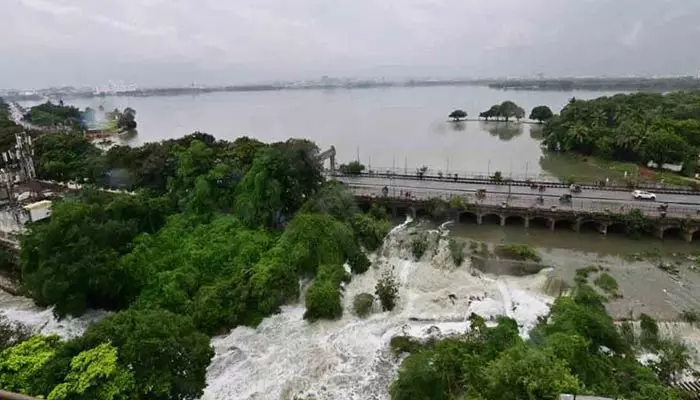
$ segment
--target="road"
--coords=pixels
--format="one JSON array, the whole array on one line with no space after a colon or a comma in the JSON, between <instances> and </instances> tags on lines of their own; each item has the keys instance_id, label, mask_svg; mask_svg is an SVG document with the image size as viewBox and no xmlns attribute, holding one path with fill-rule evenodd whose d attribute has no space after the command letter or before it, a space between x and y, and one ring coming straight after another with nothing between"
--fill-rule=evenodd
<instances>
[{"instance_id":1,"label":"road","mask_svg":"<svg viewBox=\"0 0 700 400\"><path fill-rule=\"evenodd\" d=\"M561 209L571 209L585 211L598 211L602 212L607 209L613 212L622 213L634 208L638 208L646 214L651 216L659 214L658 205L662 203L668 203L667 215L680 217L687 216L700 218L697 212L700 208L700 196L667 194L657 194L657 202L632 199L631 192L595 190L587 190L578 194L572 194L572 203L564 205L559 202L560 195L570 193L569 189L561 188L548 188L542 194L544 204L538 205L536 201L540 194L537 190L533 190L528 187L514 186L510 188L506 185L473 184L444 181L394 180L381 177L337 177L338 180L354 188L359 194L381 195L382 188L386 186L390 191L389 196L399 196L403 193L409 192L418 199L434 197L448 198L455 195L466 197L468 201L476 201L474 195L478 189L487 189L485 203L496 205L505 202L512 206L533 207L549 207L556 206Z\"/></svg>"}]
</instances>

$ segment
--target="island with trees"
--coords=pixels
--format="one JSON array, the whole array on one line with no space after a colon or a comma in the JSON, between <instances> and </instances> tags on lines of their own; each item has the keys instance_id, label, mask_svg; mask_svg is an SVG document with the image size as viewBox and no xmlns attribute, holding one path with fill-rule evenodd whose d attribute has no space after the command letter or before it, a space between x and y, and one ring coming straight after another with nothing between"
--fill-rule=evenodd
<instances>
[{"instance_id":1,"label":"island with trees","mask_svg":"<svg viewBox=\"0 0 700 400\"><path fill-rule=\"evenodd\" d=\"M511 118L515 118L518 121L525 117L525 110L510 100L507 100L501 103L492 106L487 110L480 113L478 117L488 120L492 118L496 120L502 120L508 123Z\"/></svg>"}]
</instances>

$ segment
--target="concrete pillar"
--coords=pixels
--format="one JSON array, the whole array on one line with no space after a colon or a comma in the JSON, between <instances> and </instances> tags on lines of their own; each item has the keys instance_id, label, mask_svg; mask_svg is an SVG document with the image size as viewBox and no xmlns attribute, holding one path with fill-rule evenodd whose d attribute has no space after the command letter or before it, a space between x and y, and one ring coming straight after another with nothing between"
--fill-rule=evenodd
<instances>
[{"instance_id":1,"label":"concrete pillar","mask_svg":"<svg viewBox=\"0 0 700 400\"><path fill-rule=\"evenodd\" d=\"M527 230L528 227L529 229L530 217L524 217L524 226Z\"/></svg>"},{"instance_id":2,"label":"concrete pillar","mask_svg":"<svg viewBox=\"0 0 700 400\"><path fill-rule=\"evenodd\" d=\"M500 220L500 226L502 226L502 227L506 225L506 221L507 217L506 216L501 214L500 216L499 214Z\"/></svg>"},{"instance_id":3,"label":"concrete pillar","mask_svg":"<svg viewBox=\"0 0 700 400\"><path fill-rule=\"evenodd\" d=\"M684 231L684 237L687 243L688 242L692 242L694 233L696 233L698 229L696 228L686 228Z\"/></svg>"},{"instance_id":4,"label":"concrete pillar","mask_svg":"<svg viewBox=\"0 0 700 400\"><path fill-rule=\"evenodd\" d=\"M414 220L417 218L417 211L415 207L410 207L408 211L409 211L411 215Z\"/></svg>"},{"instance_id":5,"label":"concrete pillar","mask_svg":"<svg viewBox=\"0 0 700 400\"><path fill-rule=\"evenodd\" d=\"M575 222L572 227L573 227L573 229L576 233L580 233L581 222L581 218L577 218Z\"/></svg>"},{"instance_id":6,"label":"concrete pillar","mask_svg":"<svg viewBox=\"0 0 700 400\"><path fill-rule=\"evenodd\" d=\"M554 231L555 229L556 221L552 218L550 218L549 221L549 227L551 231Z\"/></svg>"},{"instance_id":7,"label":"concrete pillar","mask_svg":"<svg viewBox=\"0 0 700 400\"><path fill-rule=\"evenodd\" d=\"M480 225L482 224L482 216L484 216L480 213L478 213L476 214L477 224Z\"/></svg>"}]
</instances>

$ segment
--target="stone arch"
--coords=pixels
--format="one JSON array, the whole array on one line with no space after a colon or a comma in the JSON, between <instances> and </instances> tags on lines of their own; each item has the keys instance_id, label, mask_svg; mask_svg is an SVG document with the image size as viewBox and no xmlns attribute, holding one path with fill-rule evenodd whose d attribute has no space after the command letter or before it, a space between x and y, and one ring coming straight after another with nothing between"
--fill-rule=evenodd
<instances>
[{"instance_id":1,"label":"stone arch","mask_svg":"<svg viewBox=\"0 0 700 400\"><path fill-rule=\"evenodd\" d=\"M513 225L524 226L525 222L525 218L523 216L517 215L510 215L505 218L505 225Z\"/></svg>"},{"instance_id":2,"label":"stone arch","mask_svg":"<svg viewBox=\"0 0 700 400\"><path fill-rule=\"evenodd\" d=\"M579 228L579 232L593 232L600 233L600 224L597 222L593 220L582 220L580 223Z\"/></svg>"},{"instance_id":3,"label":"stone arch","mask_svg":"<svg viewBox=\"0 0 700 400\"><path fill-rule=\"evenodd\" d=\"M459 222L462 223L467 223L472 224L470 223L477 224L478 222L478 215L472 212L461 212L459 216Z\"/></svg>"},{"instance_id":4,"label":"stone arch","mask_svg":"<svg viewBox=\"0 0 700 400\"><path fill-rule=\"evenodd\" d=\"M576 222L572 220L568 219L562 219L558 220L554 220L554 228L557 229L563 229L574 230Z\"/></svg>"},{"instance_id":5,"label":"stone arch","mask_svg":"<svg viewBox=\"0 0 700 400\"><path fill-rule=\"evenodd\" d=\"M536 216L530 218L529 225L530 228L543 229L550 229L550 219L546 217Z\"/></svg>"},{"instance_id":6,"label":"stone arch","mask_svg":"<svg viewBox=\"0 0 700 400\"><path fill-rule=\"evenodd\" d=\"M626 233L626 228L623 222L613 222L607 225L607 227L606 234L623 235L627 234Z\"/></svg>"},{"instance_id":7,"label":"stone arch","mask_svg":"<svg viewBox=\"0 0 700 400\"><path fill-rule=\"evenodd\" d=\"M682 227L678 226L669 226L662 229L662 238L665 240L685 240L685 235Z\"/></svg>"},{"instance_id":8,"label":"stone arch","mask_svg":"<svg viewBox=\"0 0 700 400\"><path fill-rule=\"evenodd\" d=\"M493 224L500 225L501 221L501 217L499 214L493 213L486 213L482 215L482 224Z\"/></svg>"}]
</instances>

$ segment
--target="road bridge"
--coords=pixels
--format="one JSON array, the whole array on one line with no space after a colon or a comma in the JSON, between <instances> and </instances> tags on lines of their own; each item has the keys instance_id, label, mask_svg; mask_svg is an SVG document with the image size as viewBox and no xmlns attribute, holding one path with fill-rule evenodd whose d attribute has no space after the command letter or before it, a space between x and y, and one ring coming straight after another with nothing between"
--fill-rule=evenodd
<instances>
[{"instance_id":1,"label":"road bridge","mask_svg":"<svg viewBox=\"0 0 700 400\"><path fill-rule=\"evenodd\" d=\"M579 232L584 229L593 229L603 234L613 231L625 230L625 215L633 209L638 209L651 221L655 236L661 239L672 234L683 237L687 242L700 238L700 215L697 211L697 207L681 204L670 204L665 212L660 211L657 204L627 200L606 199L600 198L586 199L574 198L570 204L561 204L557 195L544 197L538 202L539 195L515 193L487 193L483 198L475 192L456 190L416 190L411 187L395 186L385 192L383 187L342 180L350 186L360 204L368 205L380 203L386 206L396 215L403 213L415 217L439 214L458 222L470 220L478 224L492 221L503 226L512 222L520 223L527 229L533 224L543 225L552 230L564 228Z\"/></svg>"}]
</instances>

